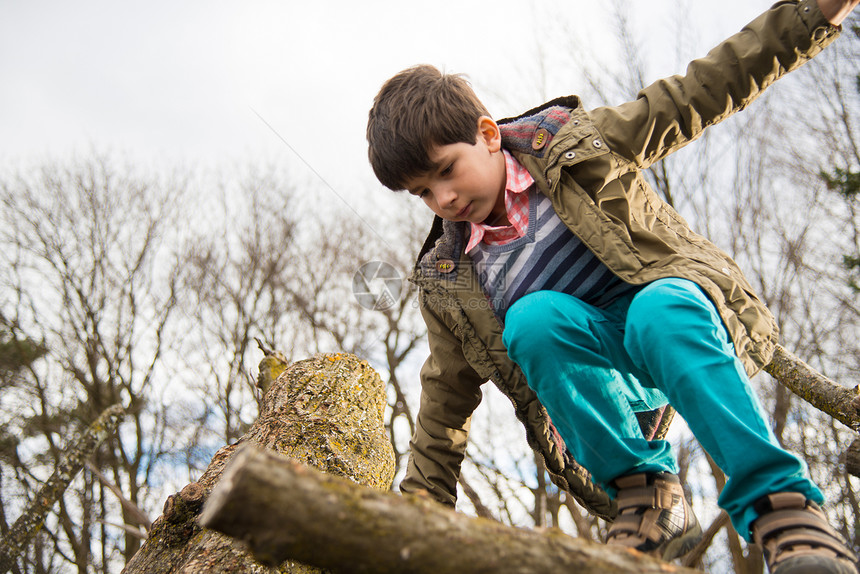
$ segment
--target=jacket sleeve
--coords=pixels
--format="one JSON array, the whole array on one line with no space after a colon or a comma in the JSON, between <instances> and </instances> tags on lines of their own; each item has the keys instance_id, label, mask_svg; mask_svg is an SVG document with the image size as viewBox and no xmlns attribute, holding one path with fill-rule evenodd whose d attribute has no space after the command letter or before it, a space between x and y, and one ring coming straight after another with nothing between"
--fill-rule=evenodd
<instances>
[{"instance_id":1,"label":"jacket sleeve","mask_svg":"<svg viewBox=\"0 0 860 574\"><path fill-rule=\"evenodd\" d=\"M465 451L472 413L480 403L482 396L480 385L484 382L464 358L461 341L445 323L439 315L427 307L425 294L421 293L421 309L428 331L430 354L421 371L422 392L414 435L410 443L410 454L406 474L400 485L401 492L412 493L425 491L438 501L451 506L456 503L456 487Z\"/></svg>"},{"instance_id":2,"label":"jacket sleeve","mask_svg":"<svg viewBox=\"0 0 860 574\"><path fill-rule=\"evenodd\" d=\"M632 162L636 167L645 168L695 139L708 127L743 109L777 79L797 68L818 53L838 36L839 28L831 25L821 13L815 0L780 2L709 52L707 56L690 63L685 74L659 80L640 91L635 100L618 106L598 108L590 113L610 150Z\"/></svg>"}]
</instances>

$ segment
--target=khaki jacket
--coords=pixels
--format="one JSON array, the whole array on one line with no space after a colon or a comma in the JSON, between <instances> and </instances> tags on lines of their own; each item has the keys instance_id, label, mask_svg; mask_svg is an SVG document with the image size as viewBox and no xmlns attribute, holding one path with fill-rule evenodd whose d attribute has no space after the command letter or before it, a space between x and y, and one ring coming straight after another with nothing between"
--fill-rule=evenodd
<instances>
[{"instance_id":1,"label":"khaki jacket","mask_svg":"<svg viewBox=\"0 0 860 574\"><path fill-rule=\"evenodd\" d=\"M686 222L650 188L640 171L697 138L705 128L744 108L778 78L803 64L836 38L839 30L828 23L813 0L780 2L701 59L691 62L685 74L660 80L641 91L633 102L585 111L576 97L560 98L501 124L504 145L530 171L540 191L550 198L561 220L622 280L639 286L664 277L683 277L700 285L716 305L745 369L752 375L770 361L779 333L774 319L731 258L689 228ZM464 249L468 226L436 219L411 279L419 288L420 307L427 326L431 353L421 371L422 394L407 472L400 489L406 492L425 490L442 503L453 505L471 417L482 397L480 385L491 379L512 402L519 420L524 424L529 444L542 455L552 480L595 514L611 519L616 511L614 504L567 453L561 440L519 368L510 360L502 341L502 328L491 309Z\"/></svg>"}]
</instances>

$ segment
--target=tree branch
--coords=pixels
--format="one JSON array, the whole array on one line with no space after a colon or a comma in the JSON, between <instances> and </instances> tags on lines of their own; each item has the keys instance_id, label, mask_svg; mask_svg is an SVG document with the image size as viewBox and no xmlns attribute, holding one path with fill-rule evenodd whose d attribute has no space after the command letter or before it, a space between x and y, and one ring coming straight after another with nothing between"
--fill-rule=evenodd
<instances>
[{"instance_id":1,"label":"tree branch","mask_svg":"<svg viewBox=\"0 0 860 574\"><path fill-rule=\"evenodd\" d=\"M683 566L694 567L700 561L711 544L716 535L729 521L729 515L724 511L720 511L717 517L705 531L701 540L683 559Z\"/></svg>"},{"instance_id":2,"label":"tree branch","mask_svg":"<svg viewBox=\"0 0 860 574\"><path fill-rule=\"evenodd\" d=\"M124 495L119 487L114 484L94 465L87 461L85 464L87 468L99 481L104 486L112 492L117 498L121 505L144 531L143 539L151 527L151 521L147 515L138 505L131 501ZM134 536L140 537L137 533L139 529L134 529ZM105 521L101 521L106 524L111 524Z\"/></svg>"},{"instance_id":3,"label":"tree branch","mask_svg":"<svg viewBox=\"0 0 860 574\"><path fill-rule=\"evenodd\" d=\"M32 538L40 529L48 512L54 504L63 494L70 483L83 467L87 458L91 455L102 441L114 432L124 411L120 405L115 405L105 410L67 450L55 471L36 495L0 543L0 573L5 573L15 567L17 558L29 543Z\"/></svg>"},{"instance_id":4,"label":"tree branch","mask_svg":"<svg viewBox=\"0 0 860 574\"><path fill-rule=\"evenodd\" d=\"M817 409L829 415L855 431L860 432L860 387L848 388L834 382L819 373L796 356L778 345L771 363L763 368L778 381Z\"/></svg>"}]
</instances>

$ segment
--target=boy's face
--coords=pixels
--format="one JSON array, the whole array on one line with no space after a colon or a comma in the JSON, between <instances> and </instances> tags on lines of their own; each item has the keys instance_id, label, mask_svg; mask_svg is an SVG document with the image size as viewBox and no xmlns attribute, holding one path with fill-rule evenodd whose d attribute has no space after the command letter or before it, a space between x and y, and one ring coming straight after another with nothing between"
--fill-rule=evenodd
<instances>
[{"instance_id":1,"label":"boy's face","mask_svg":"<svg viewBox=\"0 0 860 574\"><path fill-rule=\"evenodd\" d=\"M478 120L476 144L460 143L438 146L430 150L429 157L436 167L428 173L408 180L405 187L412 194L420 197L433 212L444 219L452 221L468 221L474 223L485 223L497 226L508 224L505 207L505 192L506 175L504 155L501 151L501 136L497 123L485 116Z\"/></svg>"}]
</instances>

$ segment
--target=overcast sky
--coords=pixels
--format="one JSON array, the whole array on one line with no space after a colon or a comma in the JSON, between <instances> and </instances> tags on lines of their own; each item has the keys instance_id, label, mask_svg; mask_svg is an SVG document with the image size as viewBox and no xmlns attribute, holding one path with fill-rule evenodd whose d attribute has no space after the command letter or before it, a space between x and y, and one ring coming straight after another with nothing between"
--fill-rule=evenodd
<instances>
[{"instance_id":1,"label":"overcast sky","mask_svg":"<svg viewBox=\"0 0 860 574\"><path fill-rule=\"evenodd\" d=\"M551 13L553 22L567 22L583 46L613 56L612 20L607 1L587 0L486 1L444 0L424 3L375 1L351 2L236 1L60 2L0 0L0 164L74 153L84 154L90 149L118 151L135 158L209 165L258 157L274 161L294 155L279 137L325 176L341 184L346 178L370 176L365 159L364 130L367 110L381 82L403 68L418 63L431 63L451 71L469 73L480 94L483 86L524 88L526 65L537 53L557 48L549 27L541 19ZM630 18L635 33L663 39L647 56L655 75L677 72L668 53L673 14L681 8L703 50L740 27L770 3L757 0L686 1L635 0ZM576 93L578 80L566 70L548 70L563 93ZM518 110L496 109L494 115L509 115Z\"/></svg>"}]
</instances>

